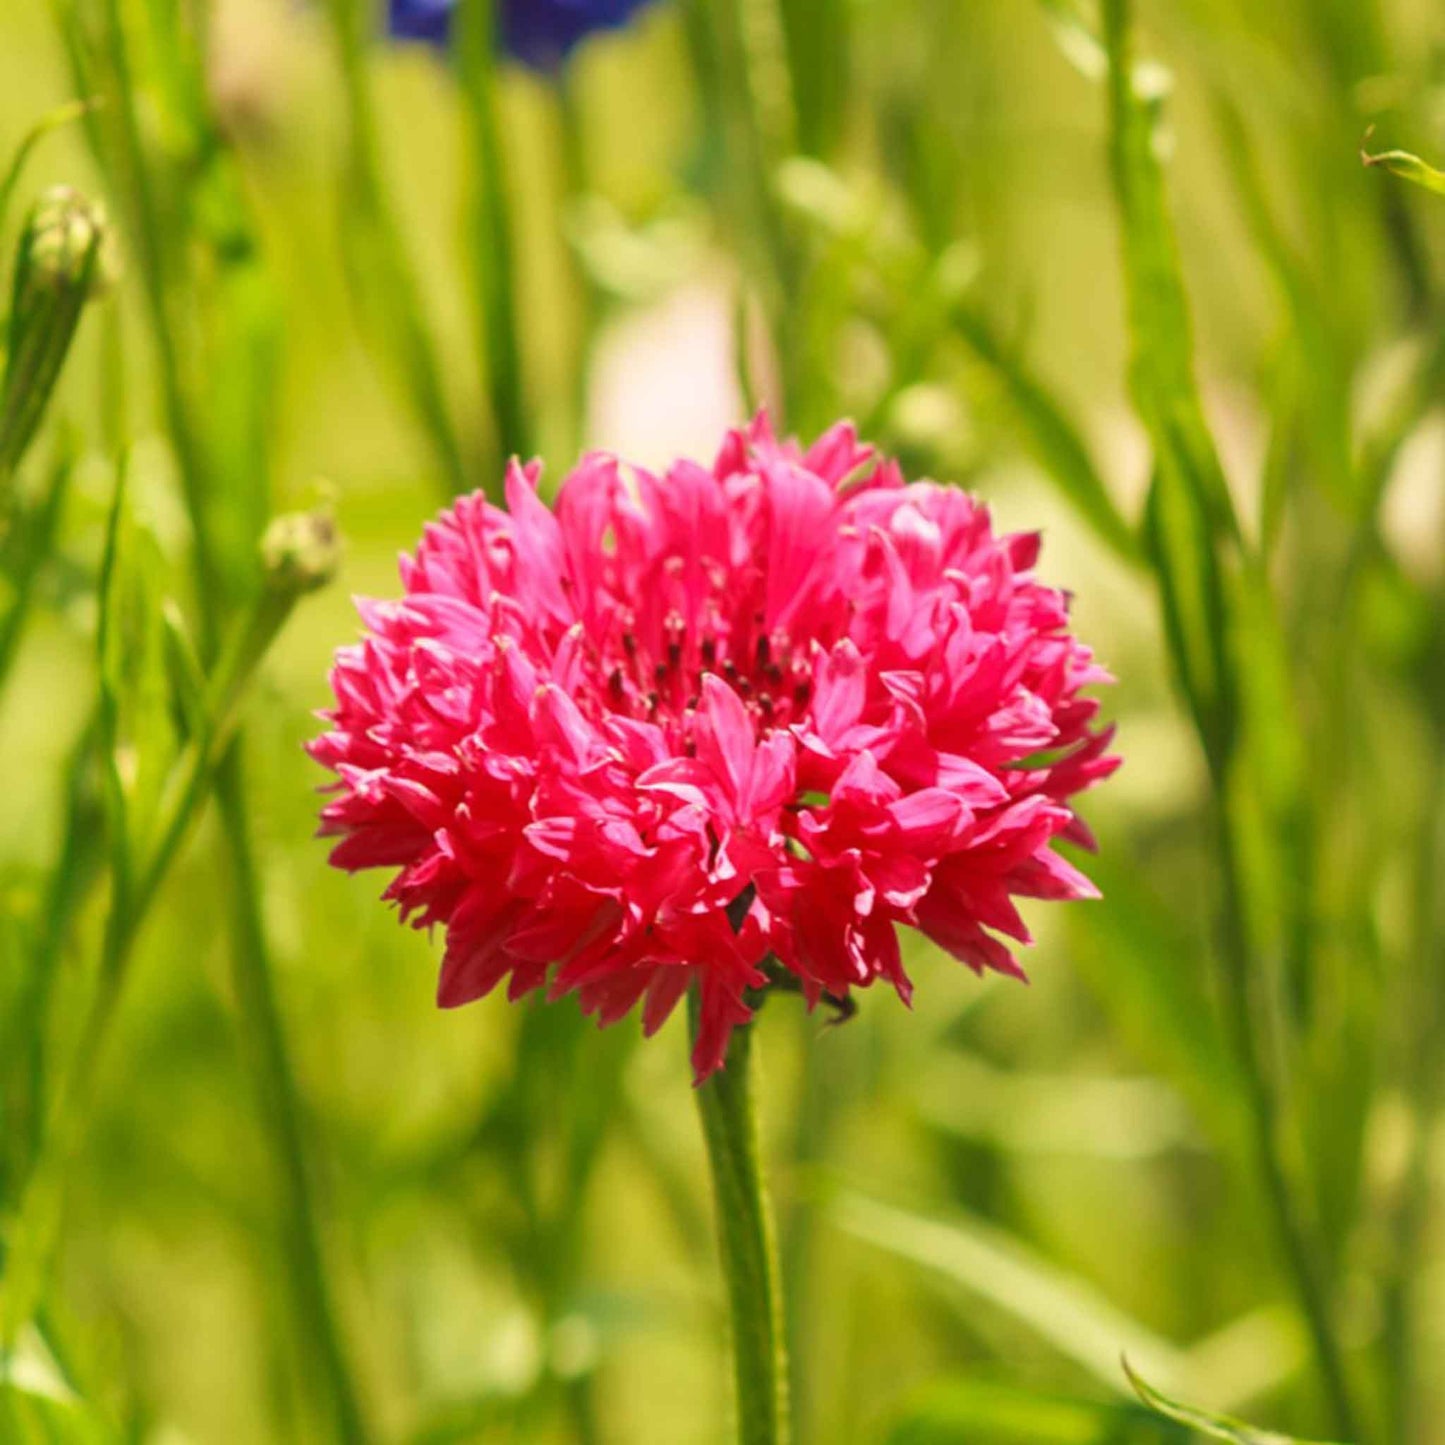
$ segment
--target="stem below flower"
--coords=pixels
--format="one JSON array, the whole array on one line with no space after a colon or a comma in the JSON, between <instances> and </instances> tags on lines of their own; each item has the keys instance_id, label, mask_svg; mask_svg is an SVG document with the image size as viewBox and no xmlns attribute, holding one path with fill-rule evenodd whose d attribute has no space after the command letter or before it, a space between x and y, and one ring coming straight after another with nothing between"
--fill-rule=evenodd
<instances>
[{"instance_id":1,"label":"stem below flower","mask_svg":"<svg viewBox=\"0 0 1445 1445\"><path fill-rule=\"evenodd\" d=\"M752 1065L752 1025L733 1031L726 1066L697 1088L696 1093L715 1189L720 1253L727 1284L731 1316L739 1445L786 1445L789 1438L781 1298L772 1224L760 1164ZM694 1039L698 1029L700 1002L695 991L689 1003Z\"/></svg>"}]
</instances>

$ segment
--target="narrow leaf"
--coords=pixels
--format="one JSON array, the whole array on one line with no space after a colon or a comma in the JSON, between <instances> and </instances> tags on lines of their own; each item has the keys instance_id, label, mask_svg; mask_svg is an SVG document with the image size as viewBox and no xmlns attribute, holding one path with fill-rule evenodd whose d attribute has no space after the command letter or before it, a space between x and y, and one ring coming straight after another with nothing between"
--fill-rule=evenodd
<instances>
[{"instance_id":1,"label":"narrow leaf","mask_svg":"<svg viewBox=\"0 0 1445 1445\"><path fill-rule=\"evenodd\" d=\"M1413 153L1398 149L1375 153L1362 148L1361 159L1366 167L1377 167L1402 178L1435 194L1445 195L1445 172L1435 168Z\"/></svg>"},{"instance_id":2,"label":"narrow leaf","mask_svg":"<svg viewBox=\"0 0 1445 1445\"><path fill-rule=\"evenodd\" d=\"M162 618L163 560L156 540L137 525L130 512L127 486L122 472L111 517L101 581L101 618L99 632L102 738L109 775L109 829L123 877L140 854L154 824L165 780L175 756L177 741L173 719Z\"/></svg>"},{"instance_id":3,"label":"narrow leaf","mask_svg":"<svg viewBox=\"0 0 1445 1445\"><path fill-rule=\"evenodd\" d=\"M119 1442L121 1436L90 1403L78 1396L37 1327L28 1325L19 1335L12 1351L0 1351L0 1437L10 1445L95 1445Z\"/></svg>"},{"instance_id":4,"label":"narrow leaf","mask_svg":"<svg viewBox=\"0 0 1445 1445\"><path fill-rule=\"evenodd\" d=\"M1147 511L1152 557L1161 582L1167 632L1180 681L1215 773L1220 773L1233 746L1236 704L1228 649L1229 623L1221 551L1226 543L1240 544L1240 533L1224 473L1207 424L1194 373L1190 316L1159 157L1158 120L1164 92L1155 70L1134 63L1129 0L1104 0L1104 37L1108 55L1112 166L1121 220L1131 347L1131 390L1154 451L1155 475Z\"/></svg>"},{"instance_id":5,"label":"narrow leaf","mask_svg":"<svg viewBox=\"0 0 1445 1445\"><path fill-rule=\"evenodd\" d=\"M1061 406L1012 348L1003 342L979 311L958 303L950 311L954 330L970 351L996 375L1028 449L1078 513L1121 560L1136 566L1142 561L1139 541L1113 500L1076 427Z\"/></svg>"},{"instance_id":6,"label":"narrow leaf","mask_svg":"<svg viewBox=\"0 0 1445 1445\"><path fill-rule=\"evenodd\" d=\"M1169 456L1180 479L1196 491L1214 526L1237 536L1237 525L1225 478L1204 415L1195 378L1190 314L1160 161L1160 119L1168 88L1167 75L1159 67L1137 65L1133 54L1128 0L1105 0L1104 35L1108 54L1112 168L1121 217L1132 351L1131 381L1135 402L1161 463Z\"/></svg>"},{"instance_id":7,"label":"narrow leaf","mask_svg":"<svg viewBox=\"0 0 1445 1445\"><path fill-rule=\"evenodd\" d=\"M1173 1345L1113 1305L1095 1286L1047 1261L1008 1234L976 1220L953 1214L946 1223L848 1192L831 1202L832 1218L846 1232L946 1278L1013 1317L1109 1387L1118 1389L1117 1361L1121 1349L1152 1362L1152 1371L1173 1382L1184 1377L1183 1357Z\"/></svg>"},{"instance_id":8,"label":"narrow leaf","mask_svg":"<svg viewBox=\"0 0 1445 1445\"><path fill-rule=\"evenodd\" d=\"M0 619L0 689L8 679L34 599L38 577L52 553L76 464L77 448L72 437L66 437L51 468L43 493L29 505L17 506L10 533L3 545L3 571L11 589L11 598Z\"/></svg>"},{"instance_id":9,"label":"narrow leaf","mask_svg":"<svg viewBox=\"0 0 1445 1445\"><path fill-rule=\"evenodd\" d=\"M1180 1427L1129 1402L1097 1401L1031 1391L987 1380L959 1379L933 1385L910 1402L885 1438L885 1445L1141 1445L1182 1445L1188 1436Z\"/></svg>"},{"instance_id":10,"label":"narrow leaf","mask_svg":"<svg viewBox=\"0 0 1445 1445\"><path fill-rule=\"evenodd\" d=\"M78 100L61 105L41 116L21 139L4 174L0 179L0 230L4 227L10 205L30 157L44 138L54 131L84 117L97 103L92 100Z\"/></svg>"},{"instance_id":11,"label":"narrow leaf","mask_svg":"<svg viewBox=\"0 0 1445 1445\"><path fill-rule=\"evenodd\" d=\"M1311 1445L1311 1443L1288 1436L1259 1429L1228 1417L1213 1414L1173 1401L1148 1384L1125 1358L1122 1363L1129 1382L1143 1403L1162 1416L1210 1438L1230 1442L1236 1445Z\"/></svg>"}]
</instances>

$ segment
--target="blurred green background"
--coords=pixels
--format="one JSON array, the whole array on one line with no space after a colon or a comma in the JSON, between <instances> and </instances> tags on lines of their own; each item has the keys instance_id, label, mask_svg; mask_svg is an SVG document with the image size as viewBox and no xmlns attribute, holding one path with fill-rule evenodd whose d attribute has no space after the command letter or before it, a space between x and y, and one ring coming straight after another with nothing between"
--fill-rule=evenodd
<instances>
[{"instance_id":1,"label":"blurred green background","mask_svg":"<svg viewBox=\"0 0 1445 1445\"><path fill-rule=\"evenodd\" d=\"M332 649L358 631L350 596L393 593L396 556L460 482L489 486L512 444L541 453L554 484L579 446L612 448L648 465L712 449L757 400L803 435L849 413L909 467L980 492L1004 529L1044 529L1043 574L1074 593L1076 626L1120 679L1107 698L1127 768L1086 807L1104 902L1032 910L1031 987L975 978L914 940L915 1010L879 994L838 1029L778 997L762 1013L766 1130L786 1284L799 1441L1138 1442L1188 1438L1131 1404L1119 1353L1167 1392L1315 1437L1339 1436L1263 1156L1280 1160L1348 1379L1360 1441L1445 1442L1445 1258L1439 1031L1445 988L1442 585L1445 581L1445 204L1359 162L1362 137L1445 156L1445 17L1426 0L1171 0L1139 6L1139 117L1165 177L1194 324L1205 434L1129 395L1130 354L1149 394L1149 317L1131 344L1098 16L1059 0L661 0L552 77L387 43L365 8L274 0L65 0L4 6L0 21L0 154L46 112L79 93L105 103L36 149L2 242L8 256L33 197L63 181L107 205L124 274L90 308L11 514L62 465L69 487L0 705L0 998L4 1120L8 1290L36 1143L24 1080L37 1047L63 1076L97 991L112 865L93 857L53 939L57 858L115 827L86 772L104 539L122 456L144 587L171 600L203 659L255 591L254 544L266 517L331 497L346 549L338 582L301 603L264 662L244 710L246 854L206 809L145 916L72 1160L39 1309L19 1322L1 1438L185 1441L558 1441L712 1445L728 1437L725 1319L681 1024L640 1046L633 1021L599 1036L572 1006L433 1008L438 942L396 926L376 876L342 877L313 838L318 772L304 757ZM1220 744L1176 614L1194 576L1170 545L1164 484L1150 548L1137 528L1178 422L1182 456L1220 455L1232 528L1198 542L1225 576L1224 671L1237 673L1240 725ZM266 1032L239 896L256 900L282 1037ZM1252 1131L1251 1068L1270 1076L1269 1151ZM51 980L43 1022L21 1009L39 967ZM196 479L212 553L197 579ZM1252 1066L1236 1049L1240 998L1256 1038ZM296 1088L275 1084L280 1042Z\"/></svg>"}]
</instances>

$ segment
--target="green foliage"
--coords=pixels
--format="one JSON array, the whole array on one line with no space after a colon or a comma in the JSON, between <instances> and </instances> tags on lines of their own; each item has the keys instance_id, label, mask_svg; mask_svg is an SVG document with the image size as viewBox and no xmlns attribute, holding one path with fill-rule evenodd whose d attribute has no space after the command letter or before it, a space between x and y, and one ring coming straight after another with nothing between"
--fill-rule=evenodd
<instances>
[{"instance_id":1,"label":"green foliage","mask_svg":"<svg viewBox=\"0 0 1445 1445\"><path fill-rule=\"evenodd\" d=\"M6 1440L14 1445L114 1445L123 1437L100 1413L77 1394L39 1332L30 1328L13 1349L0 1356L0 1425Z\"/></svg>"},{"instance_id":2,"label":"green foliage","mask_svg":"<svg viewBox=\"0 0 1445 1445\"><path fill-rule=\"evenodd\" d=\"M1135 1406L1032 1392L982 1380L962 1380L933 1387L911 1405L886 1437L887 1445L1048 1445L1182 1445L1188 1437L1182 1429L1154 1417Z\"/></svg>"},{"instance_id":3,"label":"green foliage","mask_svg":"<svg viewBox=\"0 0 1445 1445\"><path fill-rule=\"evenodd\" d=\"M1236 1445L1309 1445L1291 1437L1263 1431L1251 1426L1169 1400L1145 1381L1125 1360L1124 1367L1130 1382L1145 1405L1159 1414L1209 1438L1232 1442Z\"/></svg>"},{"instance_id":4,"label":"green foliage","mask_svg":"<svg viewBox=\"0 0 1445 1445\"><path fill-rule=\"evenodd\" d=\"M1426 1445L1445 1419L1439 1352L1445 925L1445 592L1437 460L1445 353L1440 261L1441 23L1427 0L1049 1L665 0L546 78L493 62L484 3L467 3L457 56L382 43L361 0L298 9L257 0L55 0L0 8L0 241L6 261L0 412L0 1126L0 1440L451 1441L659 1445L727 1438L721 1297L713 1285L710 1200L680 1022L645 1047L629 1025L598 1035L572 1006L431 1008L436 942L394 926L372 880L334 875L314 838L317 776L302 753L331 649L356 633L347 595L393 595L395 558L444 496L500 486L507 451L538 451L554 484L580 446L615 445L651 466L681 447L705 455L746 396L804 435L847 413L906 466L983 494L1002 528L1045 531L1042 571L1073 594L1079 627L1120 680L1102 695L1128 765L1088 814L1102 903L1032 913L1031 989L980 983L914 942L915 1012L876 996L842 1029L775 999L758 1024L762 1139L779 1208L797 1442L1180 1445L1187 1439L1285 1440L1171 1402L1193 1398L1307 1436ZM1121 1376L1121 1350L1172 1398Z\"/></svg>"},{"instance_id":5,"label":"green foliage","mask_svg":"<svg viewBox=\"0 0 1445 1445\"><path fill-rule=\"evenodd\" d=\"M1445 194L1445 173L1438 170L1412 153L1398 149L1374 153L1362 149L1362 160L1366 166L1377 167L1436 194Z\"/></svg>"}]
</instances>

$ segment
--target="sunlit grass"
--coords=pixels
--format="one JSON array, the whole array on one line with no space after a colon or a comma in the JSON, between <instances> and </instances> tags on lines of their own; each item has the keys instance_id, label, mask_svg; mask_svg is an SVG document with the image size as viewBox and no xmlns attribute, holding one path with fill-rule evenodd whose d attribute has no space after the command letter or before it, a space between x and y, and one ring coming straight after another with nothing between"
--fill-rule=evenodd
<instances>
[{"instance_id":1,"label":"sunlit grass","mask_svg":"<svg viewBox=\"0 0 1445 1445\"><path fill-rule=\"evenodd\" d=\"M649 461L707 446L751 399L804 433L848 412L907 465L980 492L1003 530L1045 529L1047 572L1075 594L1075 621L1119 679L1108 700L1129 765L1089 814L1103 902L1032 910L1031 986L979 981L915 940L916 1010L874 993L845 1028L773 998L759 1034L799 1442L1182 1441L1179 1410L1240 1416L1304 1438L1426 1445L1444 1423L1439 1030L1445 1019L1445 664L1439 453L1444 202L1409 183L1445 154L1433 8L1413 0L1238 5L905 0L666 0L579 52L564 81L382 43L363 4L54 0L0 16L0 175L36 119L82 96L102 102L35 144L0 233L4 292L30 207L57 182L105 202L123 267L112 294L86 304L52 402L0 497L0 728L10 805L0 823L1 1440L719 1442L729 1438L723 1302L681 1026L596 1035L570 1005L434 1010L436 943L394 925L373 878L335 875L313 833L320 773L302 756L332 648L358 629L349 596L393 594L395 558L449 493L498 483L505 453L539 451L554 485L578 448L601 441ZM345 546L336 583L275 616L260 541L272 517L331 505ZM1144 1409L1117 1362L1121 1351L1174 1406L1175 1419Z\"/></svg>"}]
</instances>

